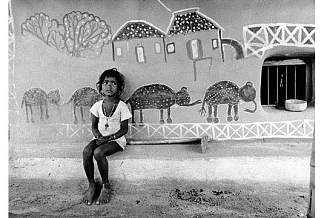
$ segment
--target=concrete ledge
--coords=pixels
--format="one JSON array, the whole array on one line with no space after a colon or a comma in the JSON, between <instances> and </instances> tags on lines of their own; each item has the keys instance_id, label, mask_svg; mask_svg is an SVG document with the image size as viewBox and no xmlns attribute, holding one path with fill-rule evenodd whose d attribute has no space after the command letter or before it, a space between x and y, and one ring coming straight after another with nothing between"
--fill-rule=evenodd
<instances>
[{"instance_id":1,"label":"concrete ledge","mask_svg":"<svg viewBox=\"0 0 324 218\"><path fill-rule=\"evenodd\" d=\"M259 182L276 182L302 184L307 185L309 182L309 175L310 171L309 162L310 159L305 157L253 157L222 157L224 158L185 160L175 160L137 159L109 160L109 174L110 178L131 181L150 179L159 179L163 178L172 179L183 179L203 181L232 180L238 181L241 180L249 180ZM49 179L60 180L76 178L85 178L82 163L82 159L70 158L23 158L12 161L9 174L10 178L31 179Z\"/></svg>"},{"instance_id":2,"label":"concrete ledge","mask_svg":"<svg viewBox=\"0 0 324 218\"><path fill-rule=\"evenodd\" d=\"M108 158L109 164L109 174L110 178L131 181L166 178L167 179L183 179L203 181L232 180L250 180L258 182L275 182L292 183L309 185L310 164L311 142L294 142L281 140L280 142L276 143L256 141L240 142L211 142L207 144L206 153L201 153L201 143L195 144L144 145L129 145L125 151L117 153ZM9 177L13 178L30 179L34 178L60 180L75 178L85 178L82 163L82 151L85 144L17 144L10 146L10 161ZM99 176L98 172L95 173Z\"/></svg>"}]
</instances>

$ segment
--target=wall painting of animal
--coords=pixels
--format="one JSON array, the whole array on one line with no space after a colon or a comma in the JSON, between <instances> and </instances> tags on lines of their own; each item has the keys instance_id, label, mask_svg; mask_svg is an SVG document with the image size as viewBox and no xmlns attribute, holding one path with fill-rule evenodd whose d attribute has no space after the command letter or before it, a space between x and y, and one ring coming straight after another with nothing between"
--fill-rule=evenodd
<instances>
[{"instance_id":1,"label":"wall painting of animal","mask_svg":"<svg viewBox=\"0 0 324 218\"><path fill-rule=\"evenodd\" d=\"M84 88L77 89L72 95L70 99L66 104L68 104L72 102L73 110L74 124L78 124L78 120L76 114L76 108L79 107L80 109L80 114L82 123L85 123L84 117L84 113L83 108L86 107L90 107L96 102L102 99L101 95L94 89L90 87L82 87Z\"/></svg>"},{"instance_id":2,"label":"wall painting of animal","mask_svg":"<svg viewBox=\"0 0 324 218\"><path fill-rule=\"evenodd\" d=\"M42 89L40 88L31 88L25 92L22 99L21 107L22 109L24 105L26 109L26 118L27 123L30 122L34 123L33 112L32 106L39 106L40 108L40 120L44 122L44 115L46 120L47 119L49 118L48 111L48 104L50 103L59 106L60 98L60 94L58 89L52 90L47 93ZM28 109L29 107L30 115L30 119ZM44 112L44 108L45 106L45 110Z\"/></svg>"},{"instance_id":3,"label":"wall painting of animal","mask_svg":"<svg viewBox=\"0 0 324 218\"><path fill-rule=\"evenodd\" d=\"M152 84L146 85L141 87L134 91L131 97L125 102L130 104L133 117L132 118L132 123L135 123L134 118L134 111L139 109L140 115L140 123L143 124L143 109L160 109L160 124L164 124L164 120L163 111L165 108L167 111L167 123L172 123L171 114L171 105L177 104L180 106L191 106L202 103L200 99L190 104L190 96L187 90L187 87L182 87L180 91L176 92L172 90L169 86L162 84Z\"/></svg>"},{"instance_id":4,"label":"wall painting of animal","mask_svg":"<svg viewBox=\"0 0 324 218\"><path fill-rule=\"evenodd\" d=\"M207 122L213 122L218 123L219 121L217 110L218 105L223 104L227 104L228 108L227 121L231 122L233 120L232 113L232 109L234 106L234 119L235 121L239 120L238 112L239 108L239 101L242 100L245 102L253 102L255 106L254 110L246 109L244 110L248 112L253 113L257 110L257 105L255 101L256 95L256 91L253 86L252 82L247 82L243 87L239 88L234 82L228 81L219 81L213 85L208 88L205 94L201 109L200 110L202 116L206 113L205 106L206 103L208 108L208 113ZM213 117L212 116L212 112L214 112Z\"/></svg>"}]
</instances>

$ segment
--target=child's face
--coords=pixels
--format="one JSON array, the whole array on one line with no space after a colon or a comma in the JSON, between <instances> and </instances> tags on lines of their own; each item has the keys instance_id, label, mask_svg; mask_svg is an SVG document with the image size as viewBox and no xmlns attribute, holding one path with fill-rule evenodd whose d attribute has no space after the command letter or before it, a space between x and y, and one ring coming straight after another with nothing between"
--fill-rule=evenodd
<instances>
[{"instance_id":1,"label":"child's face","mask_svg":"<svg viewBox=\"0 0 324 218\"><path fill-rule=\"evenodd\" d=\"M102 84L102 94L103 92L104 96L107 96L112 97L112 96L116 95L118 86L117 83L117 82L116 78L112 77L105 77L105 78Z\"/></svg>"}]
</instances>

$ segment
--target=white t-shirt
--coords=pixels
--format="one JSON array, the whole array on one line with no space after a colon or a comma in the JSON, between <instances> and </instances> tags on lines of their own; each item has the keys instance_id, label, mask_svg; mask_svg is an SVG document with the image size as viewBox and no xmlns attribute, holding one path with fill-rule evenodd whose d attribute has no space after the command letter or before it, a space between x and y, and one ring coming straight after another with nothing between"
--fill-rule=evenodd
<instances>
[{"instance_id":1,"label":"white t-shirt","mask_svg":"<svg viewBox=\"0 0 324 218\"><path fill-rule=\"evenodd\" d=\"M107 136L115 133L119 131L120 129L121 122L125 120L130 119L132 116L127 106L124 102L120 100L116 108L116 109L111 117L106 117L103 112L102 108L103 100L101 100L97 102L90 108L90 112L95 116L99 118L98 127L99 132L104 136ZM124 150L126 145L126 140L125 136L123 136L115 140ZM108 122L108 127L106 128L105 126Z\"/></svg>"}]
</instances>

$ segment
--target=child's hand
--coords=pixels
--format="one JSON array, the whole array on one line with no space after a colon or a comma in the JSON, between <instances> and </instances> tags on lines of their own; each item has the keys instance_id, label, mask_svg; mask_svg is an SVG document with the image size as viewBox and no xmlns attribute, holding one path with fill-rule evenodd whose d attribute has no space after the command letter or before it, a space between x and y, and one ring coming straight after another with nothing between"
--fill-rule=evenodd
<instances>
[{"instance_id":1,"label":"child's hand","mask_svg":"<svg viewBox=\"0 0 324 218\"><path fill-rule=\"evenodd\" d=\"M97 138L96 143L98 145L100 145L109 142L107 141L111 141L113 138L110 136L112 135L108 136L102 136Z\"/></svg>"},{"instance_id":2,"label":"child's hand","mask_svg":"<svg viewBox=\"0 0 324 218\"><path fill-rule=\"evenodd\" d=\"M96 140L96 144L99 145L103 144L109 141L107 137L100 136L102 137L98 137Z\"/></svg>"}]
</instances>

